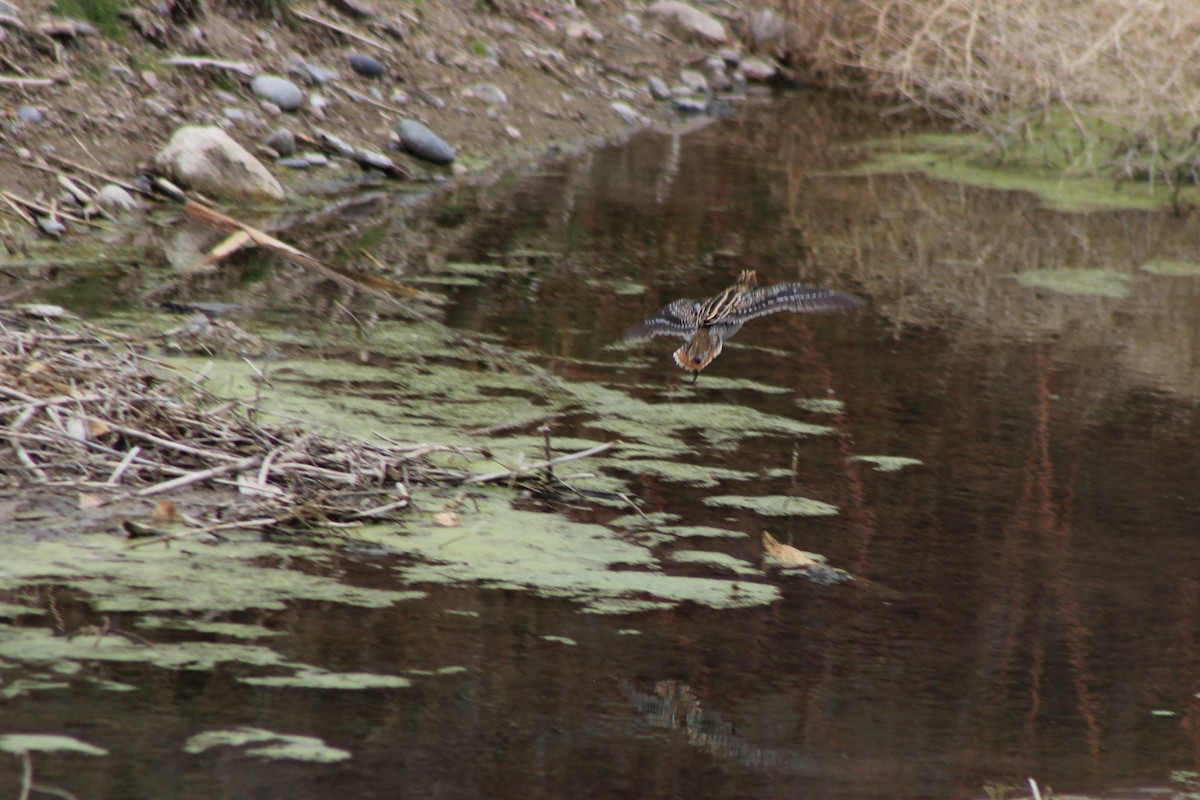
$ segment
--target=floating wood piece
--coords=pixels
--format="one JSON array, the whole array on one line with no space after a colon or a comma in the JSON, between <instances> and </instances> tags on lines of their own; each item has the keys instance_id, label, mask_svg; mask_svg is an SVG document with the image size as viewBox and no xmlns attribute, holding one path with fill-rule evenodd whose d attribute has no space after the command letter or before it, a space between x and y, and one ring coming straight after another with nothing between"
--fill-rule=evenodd
<instances>
[{"instance_id":1,"label":"floating wood piece","mask_svg":"<svg viewBox=\"0 0 1200 800\"><path fill-rule=\"evenodd\" d=\"M470 484L483 483L517 477L521 475L545 469L553 465L576 460L600 454L620 445L620 440L601 444L585 450L529 464L519 468L476 475L464 481L463 484Z\"/></svg>"},{"instance_id":2,"label":"floating wood piece","mask_svg":"<svg viewBox=\"0 0 1200 800\"><path fill-rule=\"evenodd\" d=\"M200 57L180 56L173 56L162 61L161 64L177 67L185 67L203 70L208 69L218 69L236 72L250 78L256 77L259 72L258 67L252 63Z\"/></svg>"},{"instance_id":3,"label":"floating wood piece","mask_svg":"<svg viewBox=\"0 0 1200 800\"><path fill-rule=\"evenodd\" d=\"M213 257L212 253L203 261L205 265L212 264L244 246L251 244L264 247L298 265L318 272L343 285L368 292L414 312L395 297L397 287L404 289L403 294L412 293L411 289L378 276L343 272L296 248L256 228L190 200L184 204L184 213L195 219L236 234L216 247L217 257Z\"/></svg>"}]
</instances>

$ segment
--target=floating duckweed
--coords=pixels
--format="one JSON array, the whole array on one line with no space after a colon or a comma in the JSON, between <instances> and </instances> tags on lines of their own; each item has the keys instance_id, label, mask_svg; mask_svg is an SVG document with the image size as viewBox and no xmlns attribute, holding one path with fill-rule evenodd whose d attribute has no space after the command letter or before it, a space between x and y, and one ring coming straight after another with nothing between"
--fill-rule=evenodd
<instances>
[{"instance_id":1,"label":"floating duckweed","mask_svg":"<svg viewBox=\"0 0 1200 800\"><path fill-rule=\"evenodd\" d=\"M573 522L555 515L511 509L502 496L483 503L479 512L463 513L462 527L450 529L431 527L396 536L390 547L423 558L427 563L397 567L406 580L454 583L480 583L488 587L527 590L545 596L573 599L593 611L620 613L692 602L716 608L734 608L772 603L780 596L778 590L768 585L737 586L729 581L708 578L662 575L649 548L627 540L606 526Z\"/></svg>"},{"instance_id":2,"label":"floating duckweed","mask_svg":"<svg viewBox=\"0 0 1200 800\"><path fill-rule=\"evenodd\" d=\"M188 630L239 639L254 639L280 635L282 631L273 631L261 626L238 623L150 616L145 616L138 621L138 626L143 628Z\"/></svg>"},{"instance_id":3,"label":"floating duckweed","mask_svg":"<svg viewBox=\"0 0 1200 800\"><path fill-rule=\"evenodd\" d=\"M338 673L312 669L308 669L289 676L242 677L238 679L245 683L258 686L340 690L355 690L405 688L412 685L412 681L401 676L366 673Z\"/></svg>"},{"instance_id":4,"label":"floating duckweed","mask_svg":"<svg viewBox=\"0 0 1200 800\"><path fill-rule=\"evenodd\" d=\"M839 512L837 507L814 499L784 495L748 496L727 495L704 498L704 504L711 506L728 507L751 511L764 515L777 516L820 516L835 515Z\"/></svg>"},{"instance_id":5,"label":"floating duckweed","mask_svg":"<svg viewBox=\"0 0 1200 800\"><path fill-rule=\"evenodd\" d=\"M643 294L648 291L647 287L642 283L631 280L616 284L612 289L613 293L620 296L634 296Z\"/></svg>"},{"instance_id":6,"label":"floating duckweed","mask_svg":"<svg viewBox=\"0 0 1200 800\"><path fill-rule=\"evenodd\" d=\"M669 481L687 484L703 488L716 487L722 480L747 480L754 477L754 473L700 464L658 460L649 460L638 459L623 462L620 467L636 474L650 474Z\"/></svg>"},{"instance_id":7,"label":"floating duckweed","mask_svg":"<svg viewBox=\"0 0 1200 800\"><path fill-rule=\"evenodd\" d=\"M305 736L282 734L259 728L242 727L238 728L209 731L192 736L185 742L184 751L193 754L199 754L216 747L243 747L249 745L257 745L246 750L247 755L276 760L294 760L318 763L333 763L351 758L349 751L328 746L319 738Z\"/></svg>"},{"instance_id":8,"label":"floating duckweed","mask_svg":"<svg viewBox=\"0 0 1200 800\"><path fill-rule=\"evenodd\" d=\"M1095 269L1052 269L1048 270L1033 270L1016 273L1015 278L1024 286L1044 289L1064 294L1100 296L1114 298L1123 298L1128 295L1130 276L1113 270Z\"/></svg>"},{"instance_id":9,"label":"floating duckweed","mask_svg":"<svg viewBox=\"0 0 1200 800\"><path fill-rule=\"evenodd\" d=\"M679 515L661 511L647 514L630 514L611 520L608 524L613 527L625 529L647 529L657 527L679 519Z\"/></svg>"},{"instance_id":10,"label":"floating duckweed","mask_svg":"<svg viewBox=\"0 0 1200 800\"><path fill-rule=\"evenodd\" d=\"M922 465L924 463L920 459L896 456L864 456L853 456L848 460L869 463L873 465L876 471L883 472L896 472L908 466Z\"/></svg>"},{"instance_id":11,"label":"floating duckweed","mask_svg":"<svg viewBox=\"0 0 1200 800\"><path fill-rule=\"evenodd\" d=\"M547 641L570 646L577 646L578 643L572 638L554 635L542 635L540 638Z\"/></svg>"},{"instance_id":12,"label":"floating duckweed","mask_svg":"<svg viewBox=\"0 0 1200 800\"><path fill-rule=\"evenodd\" d=\"M528 271L500 264L457 262L447 262L441 269L446 272L466 275L485 276L493 276Z\"/></svg>"},{"instance_id":13,"label":"floating duckweed","mask_svg":"<svg viewBox=\"0 0 1200 800\"><path fill-rule=\"evenodd\" d=\"M688 550L672 552L669 558L678 563L699 565L728 570L744 576L754 576L762 573L747 562L730 555L721 552Z\"/></svg>"},{"instance_id":14,"label":"floating duckweed","mask_svg":"<svg viewBox=\"0 0 1200 800\"><path fill-rule=\"evenodd\" d=\"M0 735L0 751L16 754L23 754L33 752L70 752L95 756L101 756L109 754L106 749L89 744L71 736L56 734L19 733Z\"/></svg>"},{"instance_id":15,"label":"floating duckweed","mask_svg":"<svg viewBox=\"0 0 1200 800\"><path fill-rule=\"evenodd\" d=\"M71 684L67 682L32 678L22 678L11 681L0 690L0 700L14 699L39 691L53 690L70 688Z\"/></svg>"},{"instance_id":16,"label":"floating duckweed","mask_svg":"<svg viewBox=\"0 0 1200 800\"><path fill-rule=\"evenodd\" d=\"M1191 277L1200 276L1200 263L1169 260L1152 260L1142 264L1141 269L1156 275L1176 277Z\"/></svg>"},{"instance_id":17,"label":"floating duckweed","mask_svg":"<svg viewBox=\"0 0 1200 800\"><path fill-rule=\"evenodd\" d=\"M31 616L42 615L46 613L45 610L7 603L0 603L0 619L7 619L12 620L22 616Z\"/></svg>"},{"instance_id":18,"label":"floating duckweed","mask_svg":"<svg viewBox=\"0 0 1200 800\"><path fill-rule=\"evenodd\" d=\"M845 405L843 401L827 398L799 398L794 401L796 405L805 410L816 413L829 414L839 414L844 411Z\"/></svg>"},{"instance_id":19,"label":"floating duckweed","mask_svg":"<svg viewBox=\"0 0 1200 800\"><path fill-rule=\"evenodd\" d=\"M706 537L715 538L745 538L749 535L743 532L710 526L672 526L658 528L660 532L671 534L677 537L687 538L691 537L702 538Z\"/></svg>"}]
</instances>

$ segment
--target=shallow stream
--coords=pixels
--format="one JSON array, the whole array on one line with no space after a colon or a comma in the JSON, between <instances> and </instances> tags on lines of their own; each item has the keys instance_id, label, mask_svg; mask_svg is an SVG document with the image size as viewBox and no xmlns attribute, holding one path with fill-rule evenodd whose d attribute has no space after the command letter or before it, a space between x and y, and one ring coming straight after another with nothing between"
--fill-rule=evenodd
<instances>
[{"instance_id":1,"label":"shallow stream","mask_svg":"<svg viewBox=\"0 0 1200 800\"><path fill-rule=\"evenodd\" d=\"M813 94L754 103L688 133L655 132L428 199L373 194L332 214L301 216L280 237L347 264L368 251L447 304L413 306L435 320L418 323L289 268L248 261L170 284L169 300L250 303L237 322L264 342L252 360L270 379L261 389L243 359L218 359L210 388L237 397L261 390L263 408L352 432L465 446L453 463L483 472L543 458L546 421L555 454L620 440L616 450L555 468L572 489L548 499L520 483L469 493L417 490L411 524L287 542L241 542L125 552L117 536L21 544L0 568L0 730L69 735L107 753L35 753L36 781L88 798L343 797L504 798L925 798L980 797L1031 777L1060 793L1188 788L1179 772L1200 769L1200 413L1200 264L1195 219L1163 208L1121 209L1067 181L1026 192L949 180L955 162L895 118ZM674 298L711 296L745 268L765 282L808 281L864 299L859 315L776 315L749 323L692 386L671 361L674 340L622 343L622 331ZM764 562L762 532L828 560L835 583ZM114 305L94 297L98 283L126 290L140 279L122 270L49 296L85 311ZM895 172L896 136L925 151L939 172ZM22 760L2 757L0 791L17 797ZM208 356L171 356L180 367L200 366ZM435 523L447 508L460 517L452 528Z\"/></svg>"}]
</instances>

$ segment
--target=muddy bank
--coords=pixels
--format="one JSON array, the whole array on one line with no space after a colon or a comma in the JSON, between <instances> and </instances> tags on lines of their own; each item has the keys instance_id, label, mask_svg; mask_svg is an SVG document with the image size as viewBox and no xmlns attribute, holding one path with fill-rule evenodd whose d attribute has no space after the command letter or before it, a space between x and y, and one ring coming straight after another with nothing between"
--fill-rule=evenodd
<instances>
[{"instance_id":1,"label":"muddy bank","mask_svg":"<svg viewBox=\"0 0 1200 800\"><path fill-rule=\"evenodd\" d=\"M6 124L0 132L0 186L47 205L57 200L70 204L56 170L102 184L101 174L131 182L180 125L219 125L240 143L268 161L276 154L263 143L275 129L286 128L302 140L324 130L359 148L389 153L415 180L474 171L502 161L534 157L584 140L646 125L677 121L680 110L702 113L715 95L744 95L747 81L770 79L777 68L769 59L752 58L743 40L744 14L736 5L720 4L701 20L680 19L676 3L652 8L622 4L592 4L533 10L520 5L459 3L410 6L381 2L332 3L303 10L284 4L237 2L36 3L0 7ZM291 197L324 192L360 179L356 165L337 160L272 167ZM389 150L398 121L419 119L457 152L455 166L445 169ZM278 76L298 90L294 111L287 87L267 100L251 77Z\"/></svg>"}]
</instances>

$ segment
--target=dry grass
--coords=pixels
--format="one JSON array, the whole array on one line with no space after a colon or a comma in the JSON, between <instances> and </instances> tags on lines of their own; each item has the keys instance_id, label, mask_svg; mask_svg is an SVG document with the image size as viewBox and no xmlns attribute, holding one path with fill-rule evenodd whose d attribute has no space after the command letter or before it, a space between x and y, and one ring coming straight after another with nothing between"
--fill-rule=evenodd
<instances>
[{"instance_id":1,"label":"dry grass","mask_svg":"<svg viewBox=\"0 0 1200 800\"><path fill-rule=\"evenodd\" d=\"M786 14L794 21L793 53L831 82L853 81L876 92L901 97L988 134L1009 147L1045 130L1066 131L1075 140L1065 159L1086 170L1111 169L1130 176L1196 181L1197 133L1200 116L1200 5L1190 0L1017 0L786 0Z\"/></svg>"}]
</instances>

